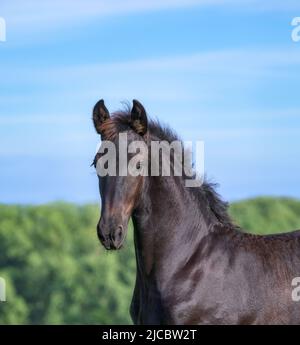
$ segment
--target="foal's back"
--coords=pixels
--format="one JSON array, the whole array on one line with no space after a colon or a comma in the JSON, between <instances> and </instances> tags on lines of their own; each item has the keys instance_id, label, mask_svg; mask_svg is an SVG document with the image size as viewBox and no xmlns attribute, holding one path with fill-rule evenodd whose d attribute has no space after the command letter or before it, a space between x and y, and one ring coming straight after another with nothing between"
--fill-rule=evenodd
<instances>
[{"instance_id":1,"label":"foal's back","mask_svg":"<svg viewBox=\"0 0 300 345\"><path fill-rule=\"evenodd\" d=\"M176 292L177 303L169 301L171 308L172 322L182 324L277 324L300 323L300 305L292 299L292 281L295 277L300 276L300 231L295 231L287 234L269 235L263 236L244 233L236 229L227 228L218 224L199 247L181 272L177 272L176 278L173 283L180 287Z\"/></svg>"}]
</instances>

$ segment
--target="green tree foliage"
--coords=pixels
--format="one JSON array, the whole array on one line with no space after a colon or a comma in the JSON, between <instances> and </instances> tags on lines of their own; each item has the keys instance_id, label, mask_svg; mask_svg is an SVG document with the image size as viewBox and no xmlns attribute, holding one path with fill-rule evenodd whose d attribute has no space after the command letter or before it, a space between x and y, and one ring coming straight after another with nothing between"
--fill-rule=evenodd
<instances>
[{"instance_id":1,"label":"green tree foliage","mask_svg":"<svg viewBox=\"0 0 300 345\"><path fill-rule=\"evenodd\" d=\"M231 204L230 213L235 223L241 226L245 231L260 234L271 234L287 232L298 229L300 229L300 202L294 199L284 198L259 197L257 198Z\"/></svg>"},{"instance_id":2,"label":"green tree foliage","mask_svg":"<svg viewBox=\"0 0 300 345\"><path fill-rule=\"evenodd\" d=\"M129 246L117 253L105 252L98 241L95 228L99 217L99 210L97 206L89 205L80 207L63 203L36 207L10 206L0 206L0 276L7 280L7 302L0 304L0 324L90 324L131 323L128 311L131 298L135 272L135 262L133 246ZM131 226L128 232L128 243L132 243L132 231Z\"/></svg>"},{"instance_id":3,"label":"green tree foliage","mask_svg":"<svg viewBox=\"0 0 300 345\"><path fill-rule=\"evenodd\" d=\"M132 224L130 224L125 248L117 252L106 252L101 246L97 238L95 229L99 216L99 208L94 205L77 206L63 203L41 206L14 206L0 205L0 276L6 279L7 302L0 303L0 324L127 324L131 322L128 312L134 285L135 271ZM232 204L230 211L232 216L241 226L250 231L258 233L275 233L300 228L300 202L289 199L260 198Z\"/></svg>"}]
</instances>

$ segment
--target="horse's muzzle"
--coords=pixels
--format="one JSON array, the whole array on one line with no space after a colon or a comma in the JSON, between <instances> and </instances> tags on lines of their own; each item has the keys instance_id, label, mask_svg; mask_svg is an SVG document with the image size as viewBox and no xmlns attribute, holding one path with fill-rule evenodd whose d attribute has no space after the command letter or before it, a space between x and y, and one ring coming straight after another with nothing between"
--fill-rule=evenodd
<instances>
[{"instance_id":1,"label":"horse's muzzle","mask_svg":"<svg viewBox=\"0 0 300 345\"><path fill-rule=\"evenodd\" d=\"M103 246L108 250L116 250L121 248L124 241L125 236L125 232L124 229L122 225L116 226L111 226L107 229L100 220L97 227L97 231L98 237Z\"/></svg>"}]
</instances>

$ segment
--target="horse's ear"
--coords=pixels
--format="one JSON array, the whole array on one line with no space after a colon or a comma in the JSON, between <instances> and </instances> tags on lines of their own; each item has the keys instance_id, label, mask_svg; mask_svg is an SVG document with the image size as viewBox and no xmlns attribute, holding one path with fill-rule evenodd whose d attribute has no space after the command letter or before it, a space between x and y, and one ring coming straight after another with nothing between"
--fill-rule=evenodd
<instances>
[{"instance_id":1,"label":"horse's ear","mask_svg":"<svg viewBox=\"0 0 300 345\"><path fill-rule=\"evenodd\" d=\"M135 100L133 100L133 107L131 111L131 125L132 127L138 134L143 136L147 131L148 123L146 112L143 106L139 101Z\"/></svg>"},{"instance_id":2,"label":"horse's ear","mask_svg":"<svg viewBox=\"0 0 300 345\"><path fill-rule=\"evenodd\" d=\"M104 103L104 100L102 99L99 101L98 101L94 107L93 112L93 120L95 128L97 132L97 133L102 134L101 131L101 126L104 122L110 118L110 116L109 112Z\"/></svg>"}]
</instances>

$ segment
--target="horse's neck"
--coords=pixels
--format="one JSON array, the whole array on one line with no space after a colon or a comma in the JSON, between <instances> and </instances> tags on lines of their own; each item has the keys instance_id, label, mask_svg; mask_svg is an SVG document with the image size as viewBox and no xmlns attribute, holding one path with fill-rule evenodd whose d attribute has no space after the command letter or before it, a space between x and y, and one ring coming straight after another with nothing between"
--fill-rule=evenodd
<instances>
[{"instance_id":1,"label":"horse's neck","mask_svg":"<svg viewBox=\"0 0 300 345\"><path fill-rule=\"evenodd\" d=\"M208 233L211 220L206 214L208 206L204 204L202 206L206 210L202 210L198 200L180 184L176 184L170 179L162 179L148 180L138 207L133 215L135 246L138 268L138 273L148 276L159 266L162 261L172 261L172 257L191 252Z\"/></svg>"}]
</instances>

